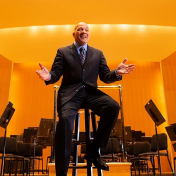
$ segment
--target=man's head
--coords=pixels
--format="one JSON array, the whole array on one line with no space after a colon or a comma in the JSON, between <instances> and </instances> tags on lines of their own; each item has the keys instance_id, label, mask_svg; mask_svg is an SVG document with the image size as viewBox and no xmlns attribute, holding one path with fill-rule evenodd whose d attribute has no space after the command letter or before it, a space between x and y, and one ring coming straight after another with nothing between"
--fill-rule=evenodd
<instances>
[{"instance_id":1,"label":"man's head","mask_svg":"<svg viewBox=\"0 0 176 176\"><path fill-rule=\"evenodd\" d=\"M88 42L90 34L89 33L89 28L87 24L83 22L79 22L81 23L78 23L75 27L73 34L73 38L74 37L76 42L80 45L82 46L86 44Z\"/></svg>"}]
</instances>

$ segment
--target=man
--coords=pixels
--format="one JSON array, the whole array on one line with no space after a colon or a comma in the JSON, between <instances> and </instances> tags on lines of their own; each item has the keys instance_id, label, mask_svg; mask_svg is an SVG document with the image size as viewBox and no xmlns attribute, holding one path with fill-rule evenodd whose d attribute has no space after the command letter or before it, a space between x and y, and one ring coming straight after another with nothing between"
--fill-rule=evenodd
<instances>
[{"instance_id":1,"label":"man","mask_svg":"<svg viewBox=\"0 0 176 176\"><path fill-rule=\"evenodd\" d=\"M127 74L134 70L134 64L125 65L127 58L118 66L116 70L110 71L106 63L105 57L101 51L87 45L89 38L89 28L87 24L83 22L79 22L75 27L73 34L75 40L73 44L69 46L58 49L55 59L50 72L40 63L41 70L36 71L40 78L45 81L46 84L52 84L56 82L63 76L61 85L58 94L58 100L57 107L59 119L59 123L57 125L55 136L55 156L56 176L66 176L68 168L71 149L71 144L74 120L80 108L85 107L91 109L96 115L100 116L100 120L97 132L94 138L91 149L91 156L93 164L97 167L104 170L109 170L108 166L101 158L98 151L99 147L106 148L110 133L117 119L119 111L119 104L109 96L97 89L97 80L99 75L101 81L107 83L111 83L122 79L122 74Z\"/></svg>"}]
</instances>

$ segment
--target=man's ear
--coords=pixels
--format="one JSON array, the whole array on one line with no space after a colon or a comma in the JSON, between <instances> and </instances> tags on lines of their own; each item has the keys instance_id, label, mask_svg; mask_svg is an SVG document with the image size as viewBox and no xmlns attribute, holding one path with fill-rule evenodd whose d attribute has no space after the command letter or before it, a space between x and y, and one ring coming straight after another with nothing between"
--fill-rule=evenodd
<instances>
[{"instance_id":1,"label":"man's ear","mask_svg":"<svg viewBox=\"0 0 176 176\"><path fill-rule=\"evenodd\" d=\"M74 31L72 35L73 35L74 38L75 36L75 32Z\"/></svg>"}]
</instances>

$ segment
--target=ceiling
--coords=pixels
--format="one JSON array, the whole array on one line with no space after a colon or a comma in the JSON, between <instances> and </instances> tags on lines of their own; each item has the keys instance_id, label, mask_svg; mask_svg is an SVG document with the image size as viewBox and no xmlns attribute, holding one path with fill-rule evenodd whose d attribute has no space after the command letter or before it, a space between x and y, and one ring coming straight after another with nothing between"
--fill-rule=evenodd
<instances>
[{"instance_id":1,"label":"ceiling","mask_svg":"<svg viewBox=\"0 0 176 176\"><path fill-rule=\"evenodd\" d=\"M132 61L161 61L171 54L176 51L176 0L122 0L91 0L83 2L84 1L62 0L12 0L0 0L0 14L1 18L0 23L0 54L15 63L32 62L52 62L58 48L73 43L73 39L72 34L74 27L78 22L83 21L90 24L90 30L91 36L88 44L94 47L101 49L108 61L118 61L122 60L126 57Z\"/></svg>"}]
</instances>

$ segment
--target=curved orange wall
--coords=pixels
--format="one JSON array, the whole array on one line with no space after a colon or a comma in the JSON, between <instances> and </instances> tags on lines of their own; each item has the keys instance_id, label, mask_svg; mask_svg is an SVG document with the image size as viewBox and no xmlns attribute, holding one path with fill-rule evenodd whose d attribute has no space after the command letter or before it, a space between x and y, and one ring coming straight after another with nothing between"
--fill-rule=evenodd
<instances>
[{"instance_id":1,"label":"curved orange wall","mask_svg":"<svg viewBox=\"0 0 176 176\"><path fill-rule=\"evenodd\" d=\"M0 85L1 85L0 88L0 118L2 114L3 113L5 108L8 103L9 99L10 84L11 78L11 73L13 64L12 62L1 55L0 56L0 76L1 74ZM0 137L4 135L4 129L0 127Z\"/></svg>"},{"instance_id":2,"label":"curved orange wall","mask_svg":"<svg viewBox=\"0 0 176 176\"><path fill-rule=\"evenodd\" d=\"M176 68L176 52L175 52L163 60L161 62L163 78L164 82L164 86L165 92L166 102L168 118L168 124L170 125L174 123L176 123L176 107L175 109L176 103L176 76L175 72ZM176 153L173 149L173 147L172 146L173 156L176 157ZM172 142L173 143L176 141Z\"/></svg>"},{"instance_id":3,"label":"curved orange wall","mask_svg":"<svg viewBox=\"0 0 176 176\"><path fill-rule=\"evenodd\" d=\"M163 79L159 62L136 62L128 61L128 63L135 63L136 67L135 71L128 75L124 75L122 81L113 84L122 84L123 88L122 92L125 126L129 125L135 130L140 130L145 132L146 136L151 136L155 133L154 128L154 124L144 108L144 105L151 99L153 100L167 121L157 129L160 132L166 132L164 127L168 125L168 119L170 123L174 123L174 101L175 87L174 82L175 78L173 73L175 68L175 52L174 54L162 61L162 65ZM1 80L0 96L1 100L0 112L2 113L9 99L14 104L15 112L8 127L8 136L12 134L19 134L23 133L24 128L33 127L38 127L41 118L53 118L54 100L54 94L53 85L46 86L43 81L39 79L34 70L40 69L37 62L29 63L18 63L12 64L12 62L0 55L1 64L0 67L0 72L3 76ZM119 91L114 89L112 90L103 90L119 102ZM117 63L113 62L109 62L108 64L111 69L116 69ZM168 111L168 118L167 115L163 82L164 77L166 99ZM166 170L170 171L167 162L163 161L161 162L165 162L163 171ZM52 62L47 63L42 63L49 69L51 68ZM84 130L84 121L81 117L81 131ZM50 151L46 148L45 156L49 155ZM106 85L104 84L98 80L98 85ZM1 137L4 131L0 128ZM60 81L56 84L60 86ZM10 75L13 69L12 76Z\"/></svg>"},{"instance_id":4,"label":"curved orange wall","mask_svg":"<svg viewBox=\"0 0 176 176\"><path fill-rule=\"evenodd\" d=\"M14 65L12 78L11 83L10 99L13 103L16 111L10 124L9 125L8 135L13 134L21 134L25 128L32 127L38 127L40 122L40 118L53 118L54 98L54 94L53 85L46 86L43 81L39 79L35 72L35 70L39 69L38 63L25 63L21 64L15 63ZM146 136L151 136L155 133L154 126L153 122L145 110L144 105L151 99L153 100L162 113L167 119L167 115L166 111L164 94L161 71L160 70L160 62L133 62L137 65L135 71L128 75L124 75L122 81L113 84L122 84L123 88L122 92L124 113L125 125L129 125L135 130L140 130L145 132ZM103 90L107 93L119 102L119 94L118 90ZM168 124L166 122L158 128L159 132L165 132L164 127ZM117 65L116 63L109 63L110 69L115 69ZM42 63L49 69L50 69L52 63ZM84 130L83 117L81 123L81 130ZM102 82L98 81L99 85L105 85ZM167 169L167 162L164 167ZM56 85L60 85L59 81ZM132 61L127 63L133 63Z\"/></svg>"}]
</instances>

